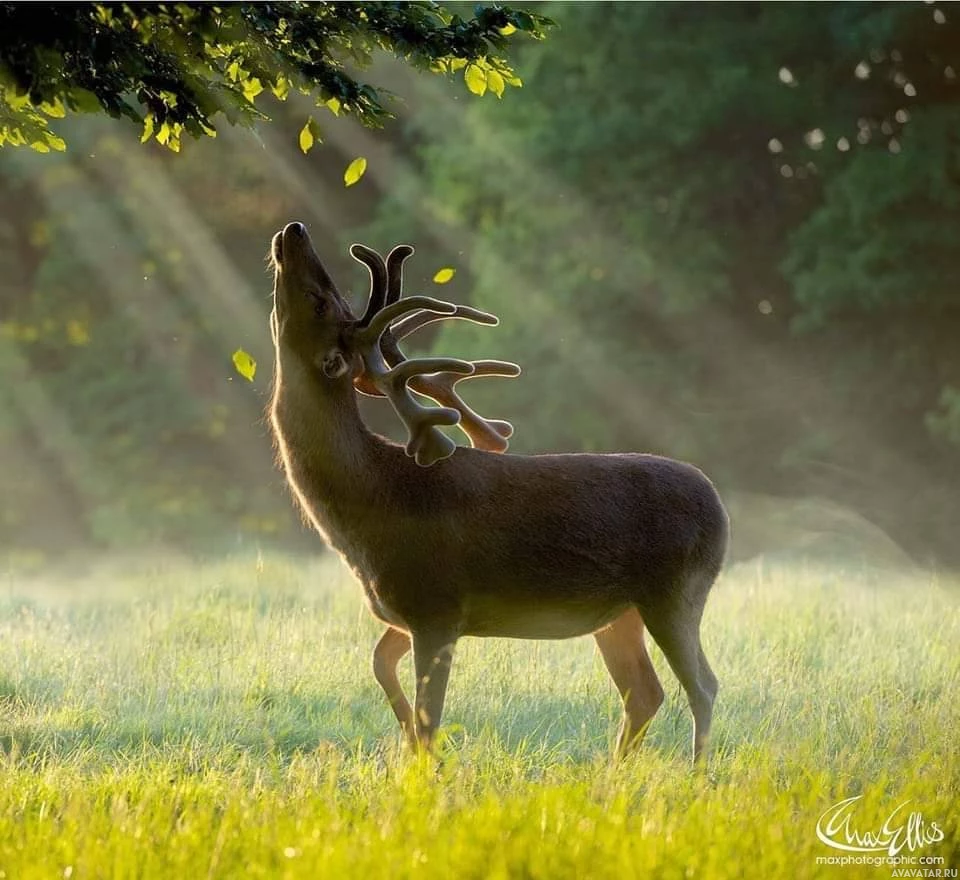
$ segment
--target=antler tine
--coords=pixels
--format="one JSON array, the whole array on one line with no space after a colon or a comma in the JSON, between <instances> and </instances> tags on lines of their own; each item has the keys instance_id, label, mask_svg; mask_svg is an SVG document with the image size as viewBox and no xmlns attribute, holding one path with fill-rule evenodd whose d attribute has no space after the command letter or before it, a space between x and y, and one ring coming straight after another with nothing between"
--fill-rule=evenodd
<instances>
[{"instance_id":1,"label":"antler tine","mask_svg":"<svg viewBox=\"0 0 960 880\"><path fill-rule=\"evenodd\" d=\"M366 327L372 319L384 306L388 296L389 280L389 273L383 257L375 250L359 243L350 246L350 253L353 258L366 266L370 274L370 290L366 307L363 315L357 323L357 327Z\"/></svg>"},{"instance_id":2,"label":"antler tine","mask_svg":"<svg viewBox=\"0 0 960 880\"><path fill-rule=\"evenodd\" d=\"M492 452L503 453L508 447L508 440L514 432L512 424L506 421L485 419L470 407L458 394L455 387L462 380L485 376L516 377L521 373L520 367L512 363L494 360L472 361L473 373L463 374L448 371L430 375L421 375L410 381L409 387L418 393L426 396L442 406L457 410L460 415L458 426L469 439L473 447Z\"/></svg>"},{"instance_id":3,"label":"antler tine","mask_svg":"<svg viewBox=\"0 0 960 880\"><path fill-rule=\"evenodd\" d=\"M500 322L496 316L468 306L458 305L454 313L450 314L432 314L428 312L420 312L408 316L391 327L391 334L397 340L402 339L426 325L445 318L456 318L490 326L497 326Z\"/></svg>"},{"instance_id":4,"label":"antler tine","mask_svg":"<svg viewBox=\"0 0 960 880\"><path fill-rule=\"evenodd\" d=\"M394 247L386 257L387 288L385 305L389 305L399 300L402 294L402 269L404 261L415 253L415 249L411 245L401 244Z\"/></svg>"},{"instance_id":5,"label":"antler tine","mask_svg":"<svg viewBox=\"0 0 960 880\"><path fill-rule=\"evenodd\" d=\"M370 292L367 305L364 313L357 323L357 327L362 328L368 326L374 315L384 307L399 300L402 290L402 272L403 262L415 252L412 246L403 244L395 246L384 259L376 250L356 242L350 249L351 256L366 266L370 274ZM376 387L368 375L363 374L355 378L355 387L360 393L370 396L380 397L384 396ZM388 332L381 340L381 345L385 351L392 349L397 351L398 356L391 364L403 358Z\"/></svg>"},{"instance_id":6,"label":"antler tine","mask_svg":"<svg viewBox=\"0 0 960 880\"><path fill-rule=\"evenodd\" d=\"M371 344L378 341L382 335L396 319L407 312L418 311L432 312L438 315L447 316L455 314L457 310L457 306L447 302L426 296L413 296L383 307L372 319L367 326L358 328L357 340L361 344Z\"/></svg>"}]
</instances>

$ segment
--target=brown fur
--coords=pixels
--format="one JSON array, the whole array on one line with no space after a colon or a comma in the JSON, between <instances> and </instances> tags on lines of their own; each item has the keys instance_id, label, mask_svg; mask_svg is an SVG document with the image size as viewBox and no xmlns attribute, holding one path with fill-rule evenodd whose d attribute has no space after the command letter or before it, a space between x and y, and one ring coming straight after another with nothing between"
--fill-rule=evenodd
<instances>
[{"instance_id":1,"label":"brown fur","mask_svg":"<svg viewBox=\"0 0 960 880\"><path fill-rule=\"evenodd\" d=\"M639 454L502 455L466 448L428 468L419 467L400 447L370 432L360 418L352 379L360 366L350 341L354 317L318 259L301 224L291 224L274 238L275 286L271 323L276 350L275 384L269 417L289 484L308 521L345 560L361 583L372 613L399 634L385 636L375 655L376 673L404 727L415 741L428 746L440 718L454 644L464 635L559 639L593 633L624 700L625 718L618 747L623 752L638 740L663 697L643 643L644 623L664 653L688 695L695 720L694 755L699 756L706 741L717 684L700 646L699 626L707 594L721 566L727 544L728 522L722 503L709 480L693 466L662 457ZM412 643L417 681L413 730L396 693L396 665Z\"/></svg>"}]
</instances>

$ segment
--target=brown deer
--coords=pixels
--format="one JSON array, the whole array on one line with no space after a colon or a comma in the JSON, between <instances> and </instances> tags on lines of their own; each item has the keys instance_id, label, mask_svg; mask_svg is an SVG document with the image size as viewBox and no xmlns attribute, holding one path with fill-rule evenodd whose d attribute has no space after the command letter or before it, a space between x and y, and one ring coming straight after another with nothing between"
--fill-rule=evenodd
<instances>
[{"instance_id":1,"label":"brown deer","mask_svg":"<svg viewBox=\"0 0 960 880\"><path fill-rule=\"evenodd\" d=\"M290 223L273 237L271 253L275 274L271 328L275 351L275 377L269 415L286 478L306 518L350 566L363 587L371 611L387 628L374 650L373 671L411 745L428 749L441 718L454 647L462 635L560 640L592 633L625 706L616 750L622 755L639 742L663 699L663 691L644 644L644 625L662 650L687 695L694 719L693 760L700 758L707 739L718 684L701 647L699 628L707 595L721 567L728 539L727 514L711 482L692 465L648 454L503 454L512 431L510 423L484 420L466 406L453 387L458 380L479 376L516 376L520 368L503 362L403 357L397 341L429 322L449 317L496 325L495 316L421 295L401 299L402 264L414 249L398 245L386 258L359 244L350 253L370 270L371 290L365 314L357 319L318 258L303 223ZM372 433L361 419L356 391L387 397L410 432L406 449ZM416 679L415 708L411 708L398 679L397 664L412 647ZM459 425L475 448L458 447L437 426ZM410 389L442 405L434 409L417 401Z\"/></svg>"}]
</instances>

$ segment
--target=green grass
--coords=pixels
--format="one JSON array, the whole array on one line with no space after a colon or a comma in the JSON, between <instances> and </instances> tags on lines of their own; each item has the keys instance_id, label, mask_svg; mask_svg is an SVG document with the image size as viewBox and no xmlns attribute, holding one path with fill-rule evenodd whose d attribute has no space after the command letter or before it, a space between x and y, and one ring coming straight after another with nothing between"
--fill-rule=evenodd
<instances>
[{"instance_id":1,"label":"green grass","mask_svg":"<svg viewBox=\"0 0 960 880\"><path fill-rule=\"evenodd\" d=\"M96 572L70 581L0 581L0 878L263 877L573 878L686 877L891 877L892 867L817 865L817 856L841 855L816 839L816 820L833 802L862 793L856 822L871 831L903 800L943 829L946 839L912 854L943 856L941 870L960 861L960 589L929 574L904 575L797 565L734 567L723 576L708 604L703 642L721 682L709 772L689 769L690 722L685 703L659 652L651 651L668 695L640 754L617 766L609 758L621 707L591 639L555 643L463 640L455 661L445 717L444 764L438 769L413 761L400 747L396 724L370 673L370 653L379 631L361 603L359 589L335 563L269 560Z\"/></svg>"}]
</instances>

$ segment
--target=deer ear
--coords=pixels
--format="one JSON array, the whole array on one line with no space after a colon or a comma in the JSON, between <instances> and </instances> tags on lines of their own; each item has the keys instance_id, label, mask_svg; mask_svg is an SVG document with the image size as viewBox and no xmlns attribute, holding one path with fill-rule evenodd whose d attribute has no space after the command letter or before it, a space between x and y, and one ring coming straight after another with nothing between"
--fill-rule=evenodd
<instances>
[{"instance_id":1,"label":"deer ear","mask_svg":"<svg viewBox=\"0 0 960 880\"><path fill-rule=\"evenodd\" d=\"M317 357L318 365L326 377L333 379L339 378L346 374L350 368L348 363L342 352L337 347Z\"/></svg>"},{"instance_id":2,"label":"deer ear","mask_svg":"<svg viewBox=\"0 0 960 880\"><path fill-rule=\"evenodd\" d=\"M355 352L351 355L350 360L349 367L351 375L355 382L359 380L362 376L365 368L363 358L359 352Z\"/></svg>"}]
</instances>

